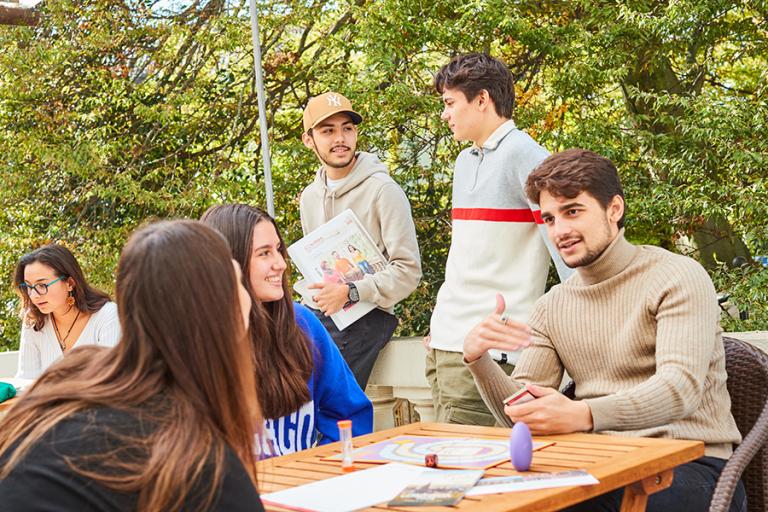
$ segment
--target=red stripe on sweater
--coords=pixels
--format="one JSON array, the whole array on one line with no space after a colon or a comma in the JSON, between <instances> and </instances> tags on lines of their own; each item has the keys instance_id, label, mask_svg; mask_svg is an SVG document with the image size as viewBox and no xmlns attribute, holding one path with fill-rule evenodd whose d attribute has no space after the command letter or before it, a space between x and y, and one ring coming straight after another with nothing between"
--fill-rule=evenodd
<instances>
[{"instance_id":1,"label":"red stripe on sweater","mask_svg":"<svg viewBox=\"0 0 768 512\"><path fill-rule=\"evenodd\" d=\"M529 209L502 209L480 208L454 208L452 211L452 220L469 220L499 222L534 222L538 224L543 224L540 211L533 211Z\"/></svg>"}]
</instances>

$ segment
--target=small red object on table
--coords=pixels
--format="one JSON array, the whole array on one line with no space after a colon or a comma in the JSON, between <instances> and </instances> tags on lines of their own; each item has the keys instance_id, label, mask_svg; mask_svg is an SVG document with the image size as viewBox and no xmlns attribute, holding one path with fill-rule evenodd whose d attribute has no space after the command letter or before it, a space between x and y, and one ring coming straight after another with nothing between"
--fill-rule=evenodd
<instances>
[{"instance_id":1,"label":"small red object on table","mask_svg":"<svg viewBox=\"0 0 768 512\"><path fill-rule=\"evenodd\" d=\"M438 458L437 454L431 453L433 454L429 454L425 455L425 465L426 467L437 468L438 466Z\"/></svg>"}]
</instances>

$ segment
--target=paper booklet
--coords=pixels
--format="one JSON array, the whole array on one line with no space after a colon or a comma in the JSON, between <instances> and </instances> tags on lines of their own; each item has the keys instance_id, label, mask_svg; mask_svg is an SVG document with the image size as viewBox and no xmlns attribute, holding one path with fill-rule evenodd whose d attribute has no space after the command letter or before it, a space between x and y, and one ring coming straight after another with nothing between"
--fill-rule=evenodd
<instances>
[{"instance_id":1,"label":"paper booklet","mask_svg":"<svg viewBox=\"0 0 768 512\"><path fill-rule=\"evenodd\" d=\"M552 473L538 473L534 472L501 477L491 477L480 480L475 487L465 493L470 496L532 490L558 487L592 485L600 483L597 479L585 470L570 470Z\"/></svg>"},{"instance_id":2,"label":"paper booklet","mask_svg":"<svg viewBox=\"0 0 768 512\"><path fill-rule=\"evenodd\" d=\"M292 260L302 274L304 279L294 284L294 288L302 297L305 303L312 308L319 309L311 298L317 292L308 288L309 284L326 282L343 284L363 280L366 275L372 275L385 269L387 262L357 217L351 210L347 209L287 248ZM331 317L338 329L343 330L377 306L372 303L363 301L356 303L349 303Z\"/></svg>"},{"instance_id":3,"label":"paper booklet","mask_svg":"<svg viewBox=\"0 0 768 512\"><path fill-rule=\"evenodd\" d=\"M473 487L483 474L483 470L442 470L436 471L424 472L387 504L390 507L425 506L455 506L462 500L467 491Z\"/></svg>"}]
</instances>

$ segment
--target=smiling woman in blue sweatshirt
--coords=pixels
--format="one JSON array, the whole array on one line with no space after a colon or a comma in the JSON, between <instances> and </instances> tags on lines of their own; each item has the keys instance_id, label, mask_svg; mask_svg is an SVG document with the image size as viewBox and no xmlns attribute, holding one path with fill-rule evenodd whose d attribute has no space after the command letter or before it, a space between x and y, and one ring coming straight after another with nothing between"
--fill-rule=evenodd
<instances>
[{"instance_id":1,"label":"smiling woman in blue sweatshirt","mask_svg":"<svg viewBox=\"0 0 768 512\"><path fill-rule=\"evenodd\" d=\"M260 209L241 204L212 206L202 217L202 221L220 231L228 241L234 258L242 267L244 285L255 301L264 307L252 309L250 336L254 351L258 397L266 422L262 438L261 457L286 454L308 448L318 442L322 444L338 440L337 420L352 419L353 436L372 432L373 411L371 403L359 386L330 336L315 315L302 305L292 302L287 267L287 252L274 219Z\"/></svg>"}]
</instances>

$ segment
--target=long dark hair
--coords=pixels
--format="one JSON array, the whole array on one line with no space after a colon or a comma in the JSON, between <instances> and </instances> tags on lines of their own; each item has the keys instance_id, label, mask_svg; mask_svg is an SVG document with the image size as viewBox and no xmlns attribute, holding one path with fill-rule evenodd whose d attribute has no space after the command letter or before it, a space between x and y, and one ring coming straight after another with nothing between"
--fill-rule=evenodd
<instances>
[{"instance_id":1,"label":"long dark hair","mask_svg":"<svg viewBox=\"0 0 768 512\"><path fill-rule=\"evenodd\" d=\"M24 274L26 266L36 262L43 264L53 269L57 277L64 277L73 287L72 294L75 300L74 306L84 313L94 313L100 310L110 299L108 294L89 285L76 258L65 246L57 244L48 244L24 255L19 261L16 267L14 280L17 293L21 300L21 308L20 315L25 325L30 326L36 331L42 329L48 316L42 313L32 302L29 296L21 287L24 282Z\"/></svg>"},{"instance_id":2,"label":"long dark hair","mask_svg":"<svg viewBox=\"0 0 768 512\"><path fill-rule=\"evenodd\" d=\"M306 335L296 324L290 284L290 273L288 265L283 275L283 298L277 301L261 303L270 319L268 332L266 338L251 326L250 334L258 376L258 394L263 413L268 418L278 418L294 412L310 399L307 381L312 373L313 361L310 343ZM201 220L221 232L229 242L233 258L240 263L243 271L243 283L254 301L258 302L250 283L250 267L254 227L261 222L268 222L273 225L280 241L280 252L288 263L288 253L275 220L261 209L243 204L214 205L204 213ZM253 311L251 321L252 326L257 325L258 311Z\"/></svg>"},{"instance_id":3,"label":"long dark hair","mask_svg":"<svg viewBox=\"0 0 768 512\"><path fill-rule=\"evenodd\" d=\"M116 284L122 340L114 349L90 346L74 349L71 354L50 366L7 414L0 429L0 452L10 456L0 468L0 480L6 477L38 440L58 423L77 412L103 406L130 412L155 428L146 436L138 432L128 438L131 448L98 455L96 470L86 470L78 458L68 461L73 470L119 492L138 492L138 510L178 510L190 495L201 497L200 509L208 509L214 501L224 470L227 445L235 452L255 483L254 445L257 426L262 422L256 398L251 352L239 308L237 279L227 244L217 232L196 221L173 221L151 224L133 235L121 253Z\"/></svg>"}]
</instances>

